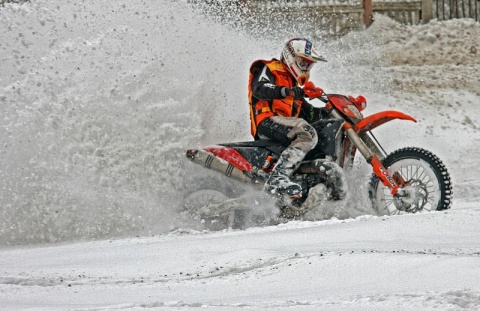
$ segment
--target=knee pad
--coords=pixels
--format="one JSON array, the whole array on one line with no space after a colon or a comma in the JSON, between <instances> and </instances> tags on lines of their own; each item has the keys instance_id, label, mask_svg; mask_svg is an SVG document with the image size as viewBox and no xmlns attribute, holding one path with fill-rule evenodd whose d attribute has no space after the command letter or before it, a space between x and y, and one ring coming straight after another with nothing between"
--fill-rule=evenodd
<instances>
[{"instance_id":1,"label":"knee pad","mask_svg":"<svg viewBox=\"0 0 480 311\"><path fill-rule=\"evenodd\" d=\"M318 142L318 136L315 129L309 124L305 121L305 123L300 126L298 131L297 131L295 140L291 142L293 146L306 152L310 151L311 150L315 147Z\"/></svg>"}]
</instances>

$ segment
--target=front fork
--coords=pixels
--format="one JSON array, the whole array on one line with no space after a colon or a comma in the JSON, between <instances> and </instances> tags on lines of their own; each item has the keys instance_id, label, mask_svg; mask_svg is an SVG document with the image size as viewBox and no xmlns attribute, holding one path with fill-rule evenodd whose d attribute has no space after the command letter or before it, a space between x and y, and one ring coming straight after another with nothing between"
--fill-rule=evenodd
<instances>
[{"instance_id":1,"label":"front fork","mask_svg":"<svg viewBox=\"0 0 480 311\"><path fill-rule=\"evenodd\" d=\"M373 169L374 172L377 177L379 177L383 184L391 190L392 197L393 196L401 195L404 193L399 193L399 186L385 168L382 163L375 154L369 159L367 157L367 162L368 162L372 165Z\"/></svg>"},{"instance_id":2,"label":"front fork","mask_svg":"<svg viewBox=\"0 0 480 311\"><path fill-rule=\"evenodd\" d=\"M381 161L375 153L369 148L361 137L355 132L350 123L345 122L343 126L343 130L352 143L356 146L357 150L361 153L370 165L372 166L374 174L381 180L384 185L390 189L392 196L402 196L403 192L400 187L390 175L387 170L383 165ZM337 118L343 118L340 114L334 110L330 113Z\"/></svg>"}]
</instances>

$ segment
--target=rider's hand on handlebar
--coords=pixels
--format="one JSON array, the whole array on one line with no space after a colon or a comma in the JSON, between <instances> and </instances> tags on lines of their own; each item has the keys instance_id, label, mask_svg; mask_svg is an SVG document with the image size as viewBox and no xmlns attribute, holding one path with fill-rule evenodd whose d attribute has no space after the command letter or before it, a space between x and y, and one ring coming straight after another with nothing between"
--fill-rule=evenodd
<instances>
[{"instance_id":1,"label":"rider's hand on handlebar","mask_svg":"<svg viewBox=\"0 0 480 311\"><path fill-rule=\"evenodd\" d=\"M309 81L305 84L304 88L304 92L307 97L311 99L320 97L324 95L324 93L323 89L314 85L313 82Z\"/></svg>"},{"instance_id":2,"label":"rider's hand on handlebar","mask_svg":"<svg viewBox=\"0 0 480 311\"><path fill-rule=\"evenodd\" d=\"M305 94L304 90L300 87L296 86L298 87L289 88L283 87L281 90L281 95L284 97L291 96L295 99L301 99L305 98Z\"/></svg>"}]
</instances>

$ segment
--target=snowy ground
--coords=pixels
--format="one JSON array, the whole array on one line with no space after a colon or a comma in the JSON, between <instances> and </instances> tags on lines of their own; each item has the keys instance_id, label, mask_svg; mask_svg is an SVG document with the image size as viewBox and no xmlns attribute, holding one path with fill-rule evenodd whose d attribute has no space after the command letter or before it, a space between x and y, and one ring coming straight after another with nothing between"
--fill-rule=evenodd
<instances>
[{"instance_id":1,"label":"snowy ground","mask_svg":"<svg viewBox=\"0 0 480 311\"><path fill-rule=\"evenodd\" d=\"M199 230L200 224L184 219L178 212L183 196L191 190L188 181L205 173L184 160L184 149L210 143L249 139L246 87L248 66L253 59L276 57L281 43L298 32L272 36L272 32L247 34L234 27L220 27L192 10L186 1L117 4L94 2L36 0L24 5L8 5L0 11L0 310L138 310L142 309L185 310L202 307L207 310L480 310L480 171L477 158L480 151L480 24L467 20L436 22L418 26L402 26L378 15L373 27L335 41L313 34L329 62L313 69L313 81L328 91L365 95L369 103L366 114L385 109L401 110L419 119L418 124L398 121L381 127L375 134L389 151L405 146L419 146L431 150L445 162L454 182L454 202L450 211L379 218L365 202L354 197L338 211L339 218L215 232Z\"/></svg>"},{"instance_id":2,"label":"snowy ground","mask_svg":"<svg viewBox=\"0 0 480 311\"><path fill-rule=\"evenodd\" d=\"M210 233L177 232L161 236L47 246L25 247L2 250L0 260L2 269L0 299L5 310L34 308L48 310L136 310L152 308L186 310L202 307L209 310L430 310L480 309L480 233L478 226L479 208L465 206L460 208L451 211L418 215L381 218L364 216L354 220L292 223L276 227L252 228L248 230Z\"/></svg>"}]
</instances>

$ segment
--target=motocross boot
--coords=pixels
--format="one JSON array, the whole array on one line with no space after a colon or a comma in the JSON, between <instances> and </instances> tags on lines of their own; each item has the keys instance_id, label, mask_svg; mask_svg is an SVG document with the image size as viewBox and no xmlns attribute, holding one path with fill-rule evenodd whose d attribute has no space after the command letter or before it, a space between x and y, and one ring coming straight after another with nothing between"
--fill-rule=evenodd
<instances>
[{"instance_id":1,"label":"motocross boot","mask_svg":"<svg viewBox=\"0 0 480 311\"><path fill-rule=\"evenodd\" d=\"M289 177L291 176L295 169L297 164L304 158L305 154L304 152L296 148L289 147L281 154L271 174L266 183L264 188L266 192L276 195L287 195L291 197L301 197L302 193L302 187L297 183L291 181Z\"/></svg>"}]
</instances>

